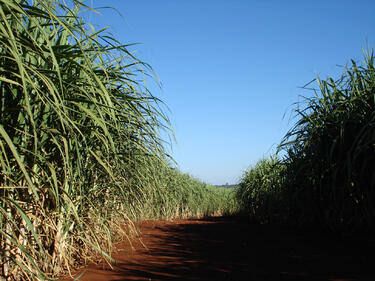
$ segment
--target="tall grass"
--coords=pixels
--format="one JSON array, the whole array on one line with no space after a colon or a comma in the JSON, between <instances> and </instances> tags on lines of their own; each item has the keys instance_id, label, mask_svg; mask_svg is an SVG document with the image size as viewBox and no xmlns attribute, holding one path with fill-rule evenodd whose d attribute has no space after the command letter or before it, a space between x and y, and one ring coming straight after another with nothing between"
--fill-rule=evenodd
<instances>
[{"instance_id":1,"label":"tall grass","mask_svg":"<svg viewBox=\"0 0 375 281\"><path fill-rule=\"evenodd\" d=\"M212 213L216 211L199 206L192 208L188 206L194 199L186 199L187 194L198 192L198 196L209 196L215 192L208 187L193 188L187 193L184 187L194 183L177 172L170 169L159 132L169 128L168 117L163 113L161 101L150 93L143 83L144 76L152 73L150 67L135 57L129 50L129 46L121 44L105 30L96 31L84 22L81 11L88 8L81 1L0 0L0 230L0 276L8 280L21 280L48 279L95 258L99 254L110 260L111 243L118 232L124 234L121 225L141 216L162 215L166 217L188 213ZM167 188L179 198L172 202L162 194ZM188 182L179 189L180 182ZM183 200L189 200L189 204L182 204ZM159 183L150 183L157 178ZM167 181L177 181L171 185ZM186 194L179 194L183 190Z\"/></svg>"},{"instance_id":2,"label":"tall grass","mask_svg":"<svg viewBox=\"0 0 375 281\"><path fill-rule=\"evenodd\" d=\"M285 153L280 165L274 167L273 159L260 162L255 168L246 174L241 184L238 195L247 205L258 218L263 219L265 211L271 207L272 212L277 213L281 211L283 215L282 221L295 224L320 226L335 232L346 233L369 231L375 230L375 88L375 73L373 52L367 51L363 63L358 63L352 60L339 79L329 78L325 80L315 79L315 96L306 98L303 103L298 104L296 111L297 122L284 138L279 148Z\"/></svg>"},{"instance_id":3,"label":"tall grass","mask_svg":"<svg viewBox=\"0 0 375 281\"><path fill-rule=\"evenodd\" d=\"M236 197L241 206L241 210L252 219L260 223L278 223L283 219L285 219L285 200L283 197L283 173L285 169L285 165L275 156L270 156L259 161L245 172L236 191Z\"/></svg>"},{"instance_id":4,"label":"tall grass","mask_svg":"<svg viewBox=\"0 0 375 281\"><path fill-rule=\"evenodd\" d=\"M317 79L318 88L314 97L306 99L305 107L296 111L299 117L298 121L285 137L281 146L287 153L286 166L286 181L285 186L287 193L291 195L291 205L293 209L293 216L302 223L315 223L322 224L334 231L347 232L370 230L374 230L375 224L375 152L374 148L375 140L375 80L374 57L373 52L368 51L365 55L364 62L359 64L352 60L340 78L336 80L330 78L325 80Z\"/></svg>"},{"instance_id":5,"label":"tall grass","mask_svg":"<svg viewBox=\"0 0 375 281\"><path fill-rule=\"evenodd\" d=\"M59 272L71 266L73 261L91 256L92 249L109 249L110 245L101 245L99 241L110 241L110 226L113 212L120 210L119 203L129 190L124 187L129 179L128 174L137 154L163 155L157 129L167 120L159 110L156 99L135 79L135 74L148 66L138 60L127 50L127 46L121 45L104 31L89 31L79 15L82 3L74 1L69 4L55 1L1 1L0 3L0 38L1 42L0 59L1 74L0 83L0 134L1 138L0 149L1 173L0 177L1 223L2 275L7 277L34 278L47 278L45 272Z\"/></svg>"},{"instance_id":6,"label":"tall grass","mask_svg":"<svg viewBox=\"0 0 375 281\"><path fill-rule=\"evenodd\" d=\"M234 190L215 187L202 182L187 174L183 174L176 169L167 164L165 160L155 159L151 161L147 161L147 165L142 165L149 170L142 173L147 176L142 178L136 185L142 186L145 193L143 197L138 197L137 201L132 200L134 204L138 204L137 211L138 209L137 218L162 218L167 219L176 218L201 217L215 215L231 214L236 212L238 206L236 205Z\"/></svg>"}]
</instances>

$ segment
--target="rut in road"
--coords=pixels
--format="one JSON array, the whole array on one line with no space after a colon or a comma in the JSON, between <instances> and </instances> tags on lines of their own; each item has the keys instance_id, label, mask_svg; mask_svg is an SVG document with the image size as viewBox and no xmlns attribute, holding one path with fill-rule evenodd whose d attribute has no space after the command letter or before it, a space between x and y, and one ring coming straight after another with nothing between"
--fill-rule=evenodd
<instances>
[{"instance_id":1,"label":"rut in road","mask_svg":"<svg viewBox=\"0 0 375 281\"><path fill-rule=\"evenodd\" d=\"M80 279L85 281L116 280L232 280L236 281L241 280L302 280L330 280L334 281L375 280L373 265L375 249L375 240L368 238L340 238L315 232L298 230L281 226L252 224L243 219L230 217L211 217L213 218L166 221L144 221L140 225L142 243L138 240L133 242L133 250L127 243L123 243L113 256L118 262L112 269L105 265L90 265Z\"/></svg>"}]
</instances>

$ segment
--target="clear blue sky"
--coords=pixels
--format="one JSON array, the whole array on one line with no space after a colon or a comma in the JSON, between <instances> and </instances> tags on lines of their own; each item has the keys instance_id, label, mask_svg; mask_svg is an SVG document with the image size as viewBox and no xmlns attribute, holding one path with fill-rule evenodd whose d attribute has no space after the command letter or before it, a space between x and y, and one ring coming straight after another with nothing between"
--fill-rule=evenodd
<instances>
[{"instance_id":1,"label":"clear blue sky","mask_svg":"<svg viewBox=\"0 0 375 281\"><path fill-rule=\"evenodd\" d=\"M139 0L135 1L119 0L90 0L93 7L112 6L121 13L122 17L112 10L101 10L102 16L92 16L91 21L96 27L111 26L113 35L123 43L143 43L132 48L138 57L152 65L162 84L162 90L152 87L154 94L161 98L172 111L170 115L177 140L171 153L179 165L180 170L208 183L214 184L237 183L246 168L272 152L293 123L289 118L293 103L299 100L299 95L310 95L310 93L299 88L316 77L337 76L342 70L336 65L344 65L350 58L362 60L362 48L368 44L371 48L375 47L375 0L339 1L305 1L188 0Z\"/></svg>"}]
</instances>

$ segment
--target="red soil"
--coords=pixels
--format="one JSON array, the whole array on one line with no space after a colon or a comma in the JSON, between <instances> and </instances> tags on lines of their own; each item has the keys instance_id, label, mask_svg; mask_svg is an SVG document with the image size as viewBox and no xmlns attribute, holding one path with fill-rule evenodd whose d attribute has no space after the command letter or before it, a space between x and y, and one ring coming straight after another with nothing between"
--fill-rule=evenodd
<instances>
[{"instance_id":1,"label":"red soil","mask_svg":"<svg viewBox=\"0 0 375 281\"><path fill-rule=\"evenodd\" d=\"M286 227L254 224L237 218L214 217L206 219L176 220L171 222L163 221L146 221L140 224L141 238L144 245L138 241L134 241L132 250L129 244L124 242L114 256L118 263L111 268L103 265L90 265L80 280L92 281L107 280L229 280L237 281L242 280L260 281L265 280L275 281L280 280L329 280L334 281L375 280L375 240L371 238L338 238L317 233L291 229Z\"/></svg>"}]
</instances>

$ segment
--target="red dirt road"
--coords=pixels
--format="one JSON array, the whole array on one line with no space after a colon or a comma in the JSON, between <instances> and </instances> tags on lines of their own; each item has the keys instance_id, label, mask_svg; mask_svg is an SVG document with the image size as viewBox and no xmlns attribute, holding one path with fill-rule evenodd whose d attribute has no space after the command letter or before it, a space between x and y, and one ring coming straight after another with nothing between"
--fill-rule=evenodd
<instances>
[{"instance_id":1,"label":"red dirt road","mask_svg":"<svg viewBox=\"0 0 375 281\"><path fill-rule=\"evenodd\" d=\"M311 232L293 230L286 227L251 224L247 221L236 218L215 217L201 220L151 221L143 222L140 226L142 240L147 249L139 242L135 241L133 251L127 243L123 243L120 248L113 256L118 262L112 270L108 266L90 265L80 280L90 281L113 280L226 280L238 281L243 280L263 281L292 280L342 281L375 280L375 239L365 238L339 238Z\"/></svg>"}]
</instances>

